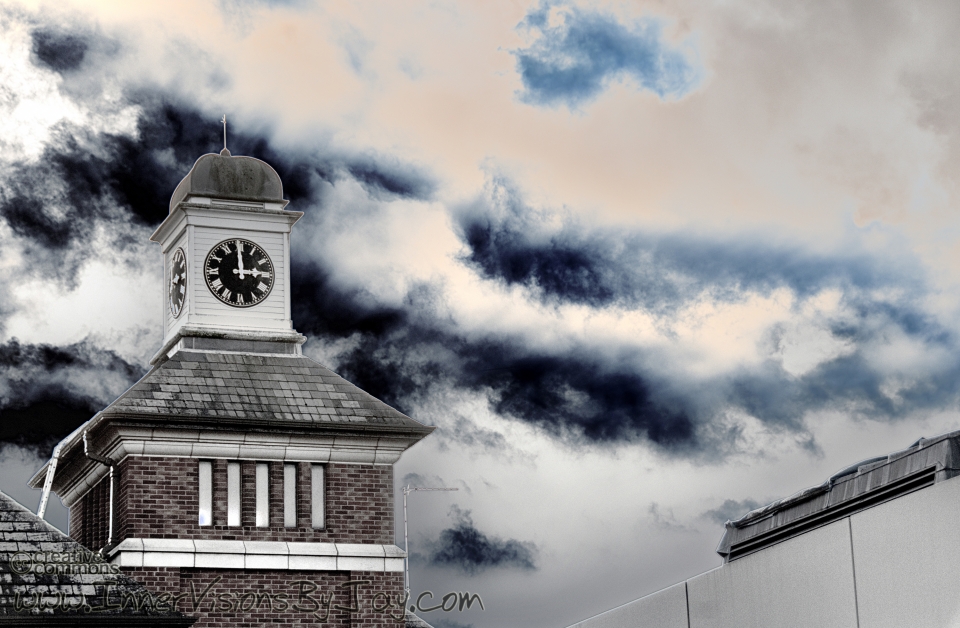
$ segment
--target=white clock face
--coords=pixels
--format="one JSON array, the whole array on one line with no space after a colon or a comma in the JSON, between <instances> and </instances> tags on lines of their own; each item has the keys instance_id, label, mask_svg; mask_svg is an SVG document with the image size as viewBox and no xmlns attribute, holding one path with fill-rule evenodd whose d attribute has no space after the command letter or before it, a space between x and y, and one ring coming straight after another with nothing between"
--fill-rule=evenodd
<instances>
[{"instance_id":1,"label":"white clock face","mask_svg":"<svg viewBox=\"0 0 960 628\"><path fill-rule=\"evenodd\" d=\"M270 293L274 284L274 269L271 259L263 249L255 243L245 239L229 239L221 242L212 248L208 254L204 266L204 274L209 290L222 302L233 307L250 307L263 301Z\"/></svg>"},{"instance_id":2,"label":"white clock face","mask_svg":"<svg viewBox=\"0 0 960 628\"><path fill-rule=\"evenodd\" d=\"M178 317L182 311L186 296L187 272L186 257L182 248L178 248L171 259L170 270L170 276L168 300L171 313L175 319Z\"/></svg>"}]
</instances>

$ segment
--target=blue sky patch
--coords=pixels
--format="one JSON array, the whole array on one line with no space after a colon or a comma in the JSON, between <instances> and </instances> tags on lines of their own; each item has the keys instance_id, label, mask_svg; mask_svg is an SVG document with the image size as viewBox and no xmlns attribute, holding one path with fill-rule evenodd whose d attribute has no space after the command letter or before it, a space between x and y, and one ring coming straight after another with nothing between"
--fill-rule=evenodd
<instances>
[{"instance_id":1,"label":"blue sky patch","mask_svg":"<svg viewBox=\"0 0 960 628\"><path fill-rule=\"evenodd\" d=\"M530 104L552 106L563 104L572 109L595 98L613 82L628 80L642 90L652 91L662 99L679 98L693 90L699 83L701 71L692 47L688 45L675 46L663 39L662 20L646 16L624 25L611 14L543 1L526 15L518 27L539 34L529 47L513 51L524 87L520 95L522 100Z\"/></svg>"}]
</instances>

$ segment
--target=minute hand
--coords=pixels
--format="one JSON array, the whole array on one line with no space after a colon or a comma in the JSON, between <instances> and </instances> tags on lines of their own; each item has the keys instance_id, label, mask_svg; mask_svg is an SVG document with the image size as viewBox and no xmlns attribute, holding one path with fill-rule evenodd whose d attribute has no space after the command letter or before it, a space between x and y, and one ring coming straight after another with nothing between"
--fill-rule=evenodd
<instances>
[{"instance_id":1,"label":"minute hand","mask_svg":"<svg viewBox=\"0 0 960 628\"><path fill-rule=\"evenodd\" d=\"M242 256L243 256L243 245L239 240L235 242L237 246L238 268L233 271L238 273L241 279L243 279L246 272L244 268Z\"/></svg>"}]
</instances>

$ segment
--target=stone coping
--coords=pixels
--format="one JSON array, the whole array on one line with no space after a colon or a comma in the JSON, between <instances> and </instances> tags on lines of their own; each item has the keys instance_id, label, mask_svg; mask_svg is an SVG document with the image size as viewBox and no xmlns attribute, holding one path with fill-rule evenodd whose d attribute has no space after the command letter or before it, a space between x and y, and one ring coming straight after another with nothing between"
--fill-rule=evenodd
<instances>
[{"instance_id":1,"label":"stone coping","mask_svg":"<svg viewBox=\"0 0 960 628\"><path fill-rule=\"evenodd\" d=\"M128 538L109 551L110 562L121 567L171 567L245 569L263 569L398 572L403 571L405 552L395 545L336 543L178 539Z\"/></svg>"}]
</instances>

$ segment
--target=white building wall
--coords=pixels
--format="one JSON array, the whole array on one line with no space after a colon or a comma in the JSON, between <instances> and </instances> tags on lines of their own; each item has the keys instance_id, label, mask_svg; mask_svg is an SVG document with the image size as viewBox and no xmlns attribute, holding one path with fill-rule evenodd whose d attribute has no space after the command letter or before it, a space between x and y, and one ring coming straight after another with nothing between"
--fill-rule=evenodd
<instances>
[{"instance_id":1,"label":"white building wall","mask_svg":"<svg viewBox=\"0 0 960 628\"><path fill-rule=\"evenodd\" d=\"M960 628L960 478L951 479L882 504L742 558L658 592L575 624L570 628L644 628L648 626L694 628Z\"/></svg>"},{"instance_id":2,"label":"white building wall","mask_svg":"<svg viewBox=\"0 0 960 628\"><path fill-rule=\"evenodd\" d=\"M854 577L848 521L844 519L727 564L688 581L690 628L857 628L857 617L854 590Z\"/></svg>"},{"instance_id":3,"label":"white building wall","mask_svg":"<svg viewBox=\"0 0 960 628\"><path fill-rule=\"evenodd\" d=\"M856 562L857 596L860 612L860 628L901 628L905 627L960 628L960 478L955 478L851 516L854 557Z\"/></svg>"},{"instance_id":4,"label":"white building wall","mask_svg":"<svg viewBox=\"0 0 960 628\"><path fill-rule=\"evenodd\" d=\"M689 628L687 614L686 583L681 583L613 609L583 622L576 624L570 628Z\"/></svg>"}]
</instances>

